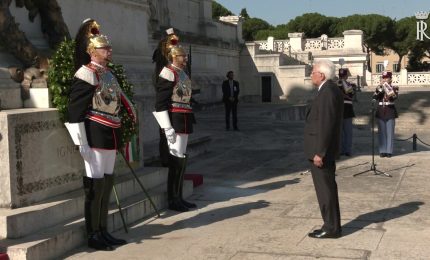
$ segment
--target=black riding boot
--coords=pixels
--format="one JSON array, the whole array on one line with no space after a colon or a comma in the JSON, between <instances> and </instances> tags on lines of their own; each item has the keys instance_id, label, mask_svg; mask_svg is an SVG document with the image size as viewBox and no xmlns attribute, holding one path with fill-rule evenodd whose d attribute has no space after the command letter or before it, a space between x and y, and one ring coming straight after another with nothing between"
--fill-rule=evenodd
<instances>
[{"instance_id":1,"label":"black riding boot","mask_svg":"<svg viewBox=\"0 0 430 260\"><path fill-rule=\"evenodd\" d=\"M104 239L101 233L99 228L100 224L100 220L101 200L103 195L104 183L104 179L96 179L87 177L83 177L83 181L85 196L85 209L84 211L87 234L88 238L87 242L89 247L98 250L102 250L109 251L113 250L112 246Z\"/></svg>"},{"instance_id":2,"label":"black riding boot","mask_svg":"<svg viewBox=\"0 0 430 260\"><path fill-rule=\"evenodd\" d=\"M180 175L181 167L181 162L182 158L177 157L170 154L169 155L169 162L168 185L168 193L169 209L181 212L185 212L189 210L188 209L185 205L183 205L180 199L179 192Z\"/></svg>"},{"instance_id":3,"label":"black riding boot","mask_svg":"<svg viewBox=\"0 0 430 260\"><path fill-rule=\"evenodd\" d=\"M114 245L123 245L127 243L125 240L116 238L111 235L107 230L107 220L109 207L110 197L113 188L114 182L114 178L113 174L105 174L104 177L105 181L103 194L101 202L100 219L100 230L103 237L109 244Z\"/></svg>"},{"instance_id":4,"label":"black riding boot","mask_svg":"<svg viewBox=\"0 0 430 260\"><path fill-rule=\"evenodd\" d=\"M179 195L180 199L183 205L184 205L189 208L197 208L197 205L193 203L187 201L183 199L183 188L184 176L186 168L187 160L188 156L186 154L182 161L180 176L179 193Z\"/></svg>"}]
</instances>

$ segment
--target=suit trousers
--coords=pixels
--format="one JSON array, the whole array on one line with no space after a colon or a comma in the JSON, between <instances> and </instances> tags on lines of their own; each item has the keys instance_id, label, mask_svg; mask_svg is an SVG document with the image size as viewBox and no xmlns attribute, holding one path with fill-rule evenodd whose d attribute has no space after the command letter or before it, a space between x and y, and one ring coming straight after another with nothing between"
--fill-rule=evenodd
<instances>
[{"instance_id":1,"label":"suit trousers","mask_svg":"<svg viewBox=\"0 0 430 260\"><path fill-rule=\"evenodd\" d=\"M336 165L334 161L324 162L323 167L319 168L311 162L311 169L312 177L321 213L324 223L321 229L328 233L339 233L341 230L340 222L341 222L340 216L340 212L338 194L337 184L335 179L335 175Z\"/></svg>"},{"instance_id":2,"label":"suit trousers","mask_svg":"<svg viewBox=\"0 0 430 260\"><path fill-rule=\"evenodd\" d=\"M381 153L385 153L392 154L393 152L394 131L395 129L395 119L390 119L385 121L378 118L378 136L379 152Z\"/></svg>"},{"instance_id":3,"label":"suit trousers","mask_svg":"<svg viewBox=\"0 0 430 260\"><path fill-rule=\"evenodd\" d=\"M226 128L229 129L230 127L230 114L232 114L233 128L236 129L237 127L237 102L224 101L225 107L225 114Z\"/></svg>"},{"instance_id":4,"label":"suit trousers","mask_svg":"<svg viewBox=\"0 0 430 260\"><path fill-rule=\"evenodd\" d=\"M342 135L341 144L342 142L341 149L342 147L341 152L343 154L351 154L352 148L352 138L353 126L352 119L354 118L345 118L343 119L342 128Z\"/></svg>"}]
</instances>

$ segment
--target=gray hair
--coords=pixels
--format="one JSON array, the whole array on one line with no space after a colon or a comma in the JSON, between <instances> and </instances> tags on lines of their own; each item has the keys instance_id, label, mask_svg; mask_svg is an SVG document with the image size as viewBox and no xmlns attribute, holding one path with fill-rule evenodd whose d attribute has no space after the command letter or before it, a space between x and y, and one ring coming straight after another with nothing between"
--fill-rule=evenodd
<instances>
[{"instance_id":1,"label":"gray hair","mask_svg":"<svg viewBox=\"0 0 430 260\"><path fill-rule=\"evenodd\" d=\"M318 60L314 63L314 67L318 67L319 72L325 75L326 79L329 80L334 79L335 77L335 66L333 62L327 59L320 59L322 60Z\"/></svg>"}]
</instances>

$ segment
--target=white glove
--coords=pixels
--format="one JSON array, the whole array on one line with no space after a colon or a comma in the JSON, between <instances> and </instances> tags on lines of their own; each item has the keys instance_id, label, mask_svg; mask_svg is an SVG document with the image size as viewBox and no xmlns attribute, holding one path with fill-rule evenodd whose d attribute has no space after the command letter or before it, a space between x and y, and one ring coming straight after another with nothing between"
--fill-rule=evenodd
<instances>
[{"instance_id":1,"label":"white glove","mask_svg":"<svg viewBox=\"0 0 430 260\"><path fill-rule=\"evenodd\" d=\"M80 145L79 147L79 151L82 157L85 161L90 162L92 159L92 154L93 156L92 149L88 146L90 145Z\"/></svg>"},{"instance_id":2,"label":"white glove","mask_svg":"<svg viewBox=\"0 0 430 260\"><path fill-rule=\"evenodd\" d=\"M174 129L172 128L165 128L164 131L167 139L170 143L174 144L176 141L176 134Z\"/></svg>"}]
</instances>

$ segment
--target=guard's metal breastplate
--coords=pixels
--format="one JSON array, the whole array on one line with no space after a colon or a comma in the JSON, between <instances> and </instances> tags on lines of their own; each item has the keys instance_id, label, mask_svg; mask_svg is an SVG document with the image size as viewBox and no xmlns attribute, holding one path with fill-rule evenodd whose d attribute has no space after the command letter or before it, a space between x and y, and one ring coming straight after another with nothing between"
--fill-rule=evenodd
<instances>
[{"instance_id":1,"label":"guard's metal breastplate","mask_svg":"<svg viewBox=\"0 0 430 260\"><path fill-rule=\"evenodd\" d=\"M172 106L174 107L187 108L191 109L190 102L191 97L192 93L191 81L186 73L182 70L175 70L177 73L178 77L176 85L173 88L173 93L171 98L172 100Z\"/></svg>"},{"instance_id":2,"label":"guard's metal breastplate","mask_svg":"<svg viewBox=\"0 0 430 260\"><path fill-rule=\"evenodd\" d=\"M101 73L98 73L99 79L99 83L97 87L93 97L92 106L93 110L100 112L106 113L115 116L117 116L120 109L121 96L121 90L118 82L110 71L105 71Z\"/></svg>"}]
</instances>

